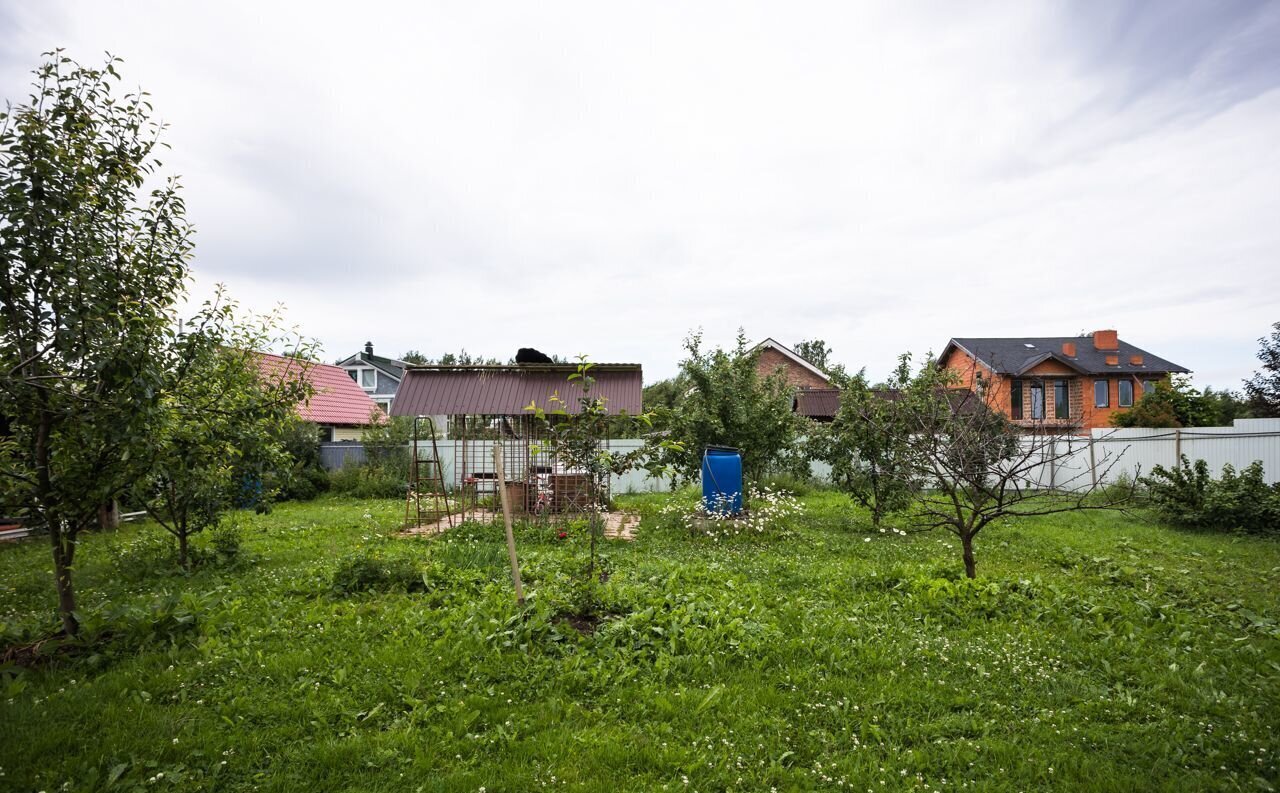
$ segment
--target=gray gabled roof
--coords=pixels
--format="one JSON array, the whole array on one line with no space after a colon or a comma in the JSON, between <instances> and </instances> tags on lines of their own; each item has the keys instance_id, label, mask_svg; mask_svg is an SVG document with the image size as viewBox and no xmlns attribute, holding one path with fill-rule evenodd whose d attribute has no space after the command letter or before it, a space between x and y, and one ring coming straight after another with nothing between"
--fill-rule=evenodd
<instances>
[{"instance_id":1,"label":"gray gabled roof","mask_svg":"<svg viewBox=\"0 0 1280 793\"><path fill-rule=\"evenodd\" d=\"M1124 373L1142 374L1189 373L1188 369L1154 355L1122 340L1118 342L1119 350L1095 350L1092 335L1065 337L973 338L952 338L939 359L944 362L953 349L959 348L999 374L1020 375L1047 360L1055 360L1083 374ZM1077 354L1070 358L1062 351L1065 343L1075 344ZM1106 359L1110 354L1119 358L1118 365L1108 365ZM1142 364L1130 363L1133 355L1141 356Z\"/></svg>"},{"instance_id":2,"label":"gray gabled roof","mask_svg":"<svg viewBox=\"0 0 1280 793\"><path fill-rule=\"evenodd\" d=\"M362 351L341 361L337 365L342 367L357 366L363 363L378 369L398 380L403 380L404 369L408 365L403 361L375 355L371 355Z\"/></svg>"}]
</instances>

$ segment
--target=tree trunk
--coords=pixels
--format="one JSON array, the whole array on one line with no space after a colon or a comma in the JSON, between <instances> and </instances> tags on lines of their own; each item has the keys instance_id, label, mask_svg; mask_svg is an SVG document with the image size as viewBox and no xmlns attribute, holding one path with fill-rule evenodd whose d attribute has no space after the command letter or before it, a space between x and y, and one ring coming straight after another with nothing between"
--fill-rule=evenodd
<instances>
[{"instance_id":1,"label":"tree trunk","mask_svg":"<svg viewBox=\"0 0 1280 793\"><path fill-rule=\"evenodd\" d=\"M72 578L72 555L73 541L66 538L64 527L51 525L49 529L52 542L56 589L58 597L58 608L64 632L68 637L78 635L79 625L75 614L76 602Z\"/></svg>"},{"instance_id":2,"label":"tree trunk","mask_svg":"<svg viewBox=\"0 0 1280 793\"><path fill-rule=\"evenodd\" d=\"M179 563L183 570L190 570L189 559L189 539L187 531L183 530L178 533L179 557Z\"/></svg>"},{"instance_id":3,"label":"tree trunk","mask_svg":"<svg viewBox=\"0 0 1280 793\"><path fill-rule=\"evenodd\" d=\"M966 576L971 579L976 578L976 563L973 550L973 540L972 536L968 534L961 535Z\"/></svg>"},{"instance_id":4,"label":"tree trunk","mask_svg":"<svg viewBox=\"0 0 1280 793\"><path fill-rule=\"evenodd\" d=\"M34 453L36 472L36 501L40 508L39 512L50 534L54 564L55 584L58 597L58 609L64 632L68 636L76 636L79 631L79 623L75 616L76 602L72 576L77 526L66 525L58 514L49 508L53 490L51 467L51 449L52 421L48 413L42 412L36 426L34 445Z\"/></svg>"}]
</instances>

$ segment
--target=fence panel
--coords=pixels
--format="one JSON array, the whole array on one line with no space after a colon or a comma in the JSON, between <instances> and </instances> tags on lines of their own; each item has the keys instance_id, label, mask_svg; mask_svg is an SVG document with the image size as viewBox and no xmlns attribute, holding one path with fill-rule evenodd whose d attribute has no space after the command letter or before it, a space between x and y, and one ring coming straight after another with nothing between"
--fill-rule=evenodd
<instances>
[{"instance_id":1,"label":"fence panel","mask_svg":"<svg viewBox=\"0 0 1280 793\"><path fill-rule=\"evenodd\" d=\"M342 468L347 465L363 465L368 460L362 443L356 442L332 442L320 444L320 456L321 466L328 471L334 471Z\"/></svg>"}]
</instances>

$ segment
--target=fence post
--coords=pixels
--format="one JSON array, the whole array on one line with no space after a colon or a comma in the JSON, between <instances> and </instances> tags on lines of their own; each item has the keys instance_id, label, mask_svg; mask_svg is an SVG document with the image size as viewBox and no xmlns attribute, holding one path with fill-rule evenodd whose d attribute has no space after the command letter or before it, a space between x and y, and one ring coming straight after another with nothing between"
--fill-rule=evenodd
<instances>
[{"instance_id":1,"label":"fence post","mask_svg":"<svg viewBox=\"0 0 1280 793\"><path fill-rule=\"evenodd\" d=\"M1094 443L1094 437L1091 429L1088 444L1090 469L1092 484L1092 489L1096 489L1098 484Z\"/></svg>"},{"instance_id":2,"label":"fence post","mask_svg":"<svg viewBox=\"0 0 1280 793\"><path fill-rule=\"evenodd\" d=\"M1182 438L1180 429L1175 429L1175 453L1174 468L1177 469L1181 464L1182 455L1181 450L1181 444Z\"/></svg>"},{"instance_id":3,"label":"fence post","mask_svg":"<svg viewBox=\"0 0 1280 793\"><path fill-rule=\"evenodd\" d=\"M501 442L495 442L493 448L494 461L496 478L504 521L506 541L515 592L518 605L523 606L525 601L513 533L511 510L509 503L504 473Z\"/></svg>"}]
</instances>

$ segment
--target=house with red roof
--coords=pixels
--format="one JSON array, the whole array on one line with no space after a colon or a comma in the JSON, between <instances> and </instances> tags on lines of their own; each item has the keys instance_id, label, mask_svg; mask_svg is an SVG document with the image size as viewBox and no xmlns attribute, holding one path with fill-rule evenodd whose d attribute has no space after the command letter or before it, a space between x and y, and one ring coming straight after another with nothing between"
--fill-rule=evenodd
<instances>
[{"instance_id":1,"label":"house with red roof","mask_svg":"<svg viewBox=\"0 0 1280 793\"><path fill-rule=\"evenodd\" d=\"M311 384L313 392L311 397L297 406L297 413L303 419L319 426L321 441L359 441L364 430L383 415L380 408L359 384L355 382L345 370L337 366L264 353L259 353L259 368L265 378L285 378L295 376L300 372Z\"/></svg>"}]
</instances>

